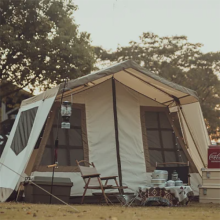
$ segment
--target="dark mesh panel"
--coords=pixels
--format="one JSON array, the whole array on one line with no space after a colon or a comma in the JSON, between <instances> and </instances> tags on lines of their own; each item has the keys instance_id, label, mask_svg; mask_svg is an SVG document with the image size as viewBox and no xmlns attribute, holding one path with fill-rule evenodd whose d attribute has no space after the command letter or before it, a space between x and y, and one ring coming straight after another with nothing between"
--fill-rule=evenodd
<instances>
[{"instance_id":1,"label":"dark mesh panel","mask_svg":"<svg viewBox=\"0 0 220 220\"><path fill-rule=\"evenodd\" d=\"M36 107L22 112L21 113L16 130L12 141L11 148L17 156L25 147L26 147L28 142L29 138L34 122L38 108L39 107Z\"/></svg>"},{"instance_id":2,"label":"dark mesh panel","mask_svg":"<svg viewBox=\"0 0 220 220\"><path fill-rule=\"evenodd\" d=\"M163 160L161 151L153 150L149 150L150 160L151 166L155 167L156 162L161 163L163 163Z\"/></svg>"},{"instance_id":3,"label":"dark mesh panel","mask_svg":"<svg viewBox=\"0 0 220 220\"><path fill-rule=\"evenodd\" d=\"M52 148L48 148L46 147L44 151L44 153L42 157L41 164L42 165L48 165L53 164L53 157L52 159L53 152Z\"/></svg>"},{"instance_id":4,"label":"dark mesh panel","mask_svg":"<svg viewBox=\"0 0 220 220\"><path fill-rule=\"evenodd\" d=\"M61 129L61 124L62 118L63 117L59 116L59 120L58 122L57 117L54 118L53 127L52 125L52 130L48 139L47 146L48 147L52 149L54 145L57 134L57 122L59 127L58 134L58 139L59 141L57 154L58 156L58 160L59 166L75 166L75 159L80 160L84 159L83 148L82 134L81 123L81 109L73 108L72 110L72 114L70 120L71 129ZM41 165L48 165L48 162L45 160L48 156L48 148L47 150L46 148L41 162ZM58 115L56 112L56 116ZM54 152L54 150L51 151ZM53 157L52 160L53 162Z\"/></svg>"},{"instance_id":5,"label":"dark mesh panel","mask_svg":"<svg viewBox=\"0 0 220 220\"><path fill-rule=\"evenodd\" d=\"M168 119L166 114L164 112L160 112L159 115L160 124L160 128L167 128L172 129L171 125Z\"/></svg>"},{"instance_id":6,"label":"dark mesh panel","mask_svg":"<svg viewBox=\"0 0 220 220\"><path fill-rule=\"evenodd\" d=\"M157 112L146 112L145 117L145 122L147 130L149 128L158 128L158 119Z\"/></svg>"},{"instance_id":7,"label":"dark mesh panel","mask_svg":"<svg viewBox=\"0 0 220 220\"><path fill-rule=\"evenodd\" d=\"M79 161L84 159L84 154L83 149L73 149L71 150L70 151L70 159L71 157L70 164L72 166L76 166L76 160L77 160Z\"/></svg>"},{"instance_id":8,"label":"dark mesh panel","mask_svg":"<svg viewBox=\"0 0 220 220\"><path fill-rule=\"evenodd\" d=\"M80 126L81 128L81 111L82 110L73 108L72 111L71 120L70 118L71 124L71 125L76 126Z\"/></svg>"},{"instance_id":9,"label":"dark mesh panel","mask_svg":"<svg viewBox=\"0 0 220 220\"><path fill-rule=\"evenodd\" d=\"M176 152L174 151L164 151L165 158L165 162L178 162L176 155Z\"/></svg>"},{"instance_id":10,"label":"dark mesh panel","mask_svg":"<svg viewBox=\"0 0 220 220\"><path fill-rule=\"evenodd\" d=\"M81 129L72 129L68 130L68 132L69 142L71 146L81 146L83 149L82 137L82 133Z\"/></svg>"},{"instance_id":11,"label":"dark mesh panel","mask_svg":"<svg viewBox=\"0 0 220 220\"><path fill-rule=\"evenodd\" d=\"M179 118L177 112L174 112L170 114L171 117L174 125L177 129L180 136L183 138L181 127L179 122Z\"/></svg>"},{"instance_id":12,"label":"dark mesh panel","mask_svg":"<svg viewBox=\"0 0 220 220\"><path fill-rule=\"evenodd\" d=\"M159 133L158 131L147 130L147 137L148 147L151 148L161 148L160 142Z\"/></svg>"},{"instance_id":13,"label":"dark mesh panel","mask_svg":"<svg viewBox=\"0 0 220 220\"><path fill-rule=\"evenodd\" d=\"M175 134L168 118L165 112L152 112L146 111L145 114L145 120L146 127L147 141L150 157L150 162L153 167L155 166L156 162L160 163L173 162L187 162L187 159L184 153L180 144L178 144L178 140ZM178 118L172 119L176 124L178 124ZM175 118L178 114L172 114ZM181 157L179 156L181 153ZM180 130L180 125L179 128ZM183 137L178 137L181 138Z\"/></svg>"},{"instance_id":14,"label":"dark mesh panel","mask_svg":"<svg viewBox=\"0 0 220 220\"><path fill-rule=\"evenodd\" d=\"M68 153L66 149L64 148L59 148L59 146L57 152L59 165L64 166L68 166L69 164L68 157Z\"/></svg>"},{"instance_id":15,"label":"dark mesh panel","mask_svg":"<svg viewBox=\"0 0 220 220\"><path fill-rule=\"evenodd\" d=\"M166 131L161 131L162 140L163 144L163 147L167 149L174 149L174 133L172 131L168 131L164 130Z\"/></svg>"}]
</instances>

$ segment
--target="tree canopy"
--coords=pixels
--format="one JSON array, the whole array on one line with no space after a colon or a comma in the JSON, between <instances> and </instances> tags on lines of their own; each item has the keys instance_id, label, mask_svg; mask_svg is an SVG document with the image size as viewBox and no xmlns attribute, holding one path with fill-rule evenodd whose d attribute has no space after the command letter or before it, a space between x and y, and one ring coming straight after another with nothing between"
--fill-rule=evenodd
<instances>
[{"instance_id":1,"label":"tree canopy","mask_svg":"<svg viewBox=\"0 0 220 220\"><path fill-rule=\"evenodd\" d=\"M139 42L131 41L127 47L118 47L116 51L112 52L109 52L99 47L95 48L97 60L101 63L125 61L123 60L131 59L153 72L171 81L197 91L209 132L213 138L219 137L217 130L220 126L220 81L217 76L220 72L220 52L212 53L207 53L205 54L200 51L202 45L198 43L195 44L188 41L186 36L182 36L160 37L152 33L147 32L142 34Z\"/></svg>"},{"instance_id":2,"label":"tree canopy","mask_svg":"<svg viewBox=\"0 0 220 220\"><path fill-rule=\"evenodd\" d=\"M74 21L73 17L74 13L77 8L70 0L36 0L32 1L28 0L0 0L0 73L1 77L0 80L1 85L0 96L2 98L7 96L28 85L31 88L40 88L44 89L59 83L66 77L72 79L88 73L93 69L93 65L95 61L93 57L93 49L90 43L90 35L85 32L80 33L77 26ZM13 84L18 86L16 90L9 85Z\"/></svg>"}]
</instances>

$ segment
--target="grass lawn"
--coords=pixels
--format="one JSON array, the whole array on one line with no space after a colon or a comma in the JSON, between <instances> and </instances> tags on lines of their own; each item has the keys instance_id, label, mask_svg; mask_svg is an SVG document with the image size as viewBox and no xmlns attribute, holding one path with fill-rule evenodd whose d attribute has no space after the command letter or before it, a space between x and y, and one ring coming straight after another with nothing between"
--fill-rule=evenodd
<instances>
[{"instance_id":1,"label":"grass lawn","mask_svg":"<svg viewBox=\"0 0 220 220\"><path fill-rule=\"evenodd\" d=\"M220 204L201 204L197 202L193 202L187 205L189 206L175 207L164 207L160 206L148 207L122 207L119 205L105 206L107 205L70 205L75 208L78 209L79 213L76 213L71 207L63 205L50 205L38 204L16 203L0 203L0 220L11 219L28 220L26 219L53 220L69 220L67 219L91 220L95 219L96 220L136 220L159 219L168 220L172 219L179 220L184 219L191 220L189 219L198 220L220 220Z\"/></svg>"}]
</instances>

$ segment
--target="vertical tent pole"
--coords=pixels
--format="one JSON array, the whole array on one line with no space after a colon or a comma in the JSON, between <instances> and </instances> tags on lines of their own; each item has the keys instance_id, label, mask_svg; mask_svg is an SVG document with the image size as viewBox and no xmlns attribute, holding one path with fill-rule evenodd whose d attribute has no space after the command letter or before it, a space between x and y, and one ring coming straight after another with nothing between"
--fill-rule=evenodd
<instances>
[{"instance_id":1,"label":"vertical tent pole","mask_svg":"<svg viewBox=\"0 0 220 220\"><path fill-rule=\"evenodd\" d=\"M116 89L115 80L113 76L112 78L112 89L113 105L114 122L115 132L116 149L117 159L118 169L119 183L121 187L122 185L122 176L121 167L120 150L119 144L118 129L118 125L117 110L116 93ZM123 194L123 189L121 191Z\"/></svg>"}]
</instances>

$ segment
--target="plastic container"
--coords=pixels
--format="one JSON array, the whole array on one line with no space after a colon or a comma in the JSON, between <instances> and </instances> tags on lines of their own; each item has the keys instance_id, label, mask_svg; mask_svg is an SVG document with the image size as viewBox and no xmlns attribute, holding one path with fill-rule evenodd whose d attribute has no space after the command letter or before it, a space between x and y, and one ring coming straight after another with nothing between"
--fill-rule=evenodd
<instances>
[{"instance_id":1,"label":"plastic container","mask_svg":"<svg viewBox=\"0 0 220 220\"><path fill-rule=\"evenodd\" d=\"M50 204L50 199L52 204L59 204L63 203L61 202L55 198L50 196L50 195L30 182L29 184L25 185L25 190L24 188L25 196L25 202L32 203L37 203ZM54 177L52 190L52 194L67 203L69 203L70 193L71 188L73 184L69 178L62 178ZM45 190L49 192L51 192L52 177L39 177L35 176L32 181L33 182L44 189Z\"/></svg>"}]
</instances>

